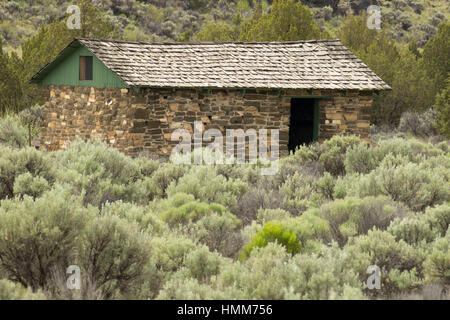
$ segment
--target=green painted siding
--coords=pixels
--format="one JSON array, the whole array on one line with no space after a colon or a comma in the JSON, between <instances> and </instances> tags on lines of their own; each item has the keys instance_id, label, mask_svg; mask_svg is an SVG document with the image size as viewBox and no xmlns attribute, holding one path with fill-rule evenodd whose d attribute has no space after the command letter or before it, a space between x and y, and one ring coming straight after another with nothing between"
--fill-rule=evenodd
<instances>
[{"instance_id":1,"label":"green painted siding","mask_svg":"<svg viewBox=\"0 0 450 320\"><path fill-rule=\"evenodd\" d=\"M126 88L128 87L115 73L110 70L95 56L85 47L81 46L52 69L40 82L41 85L56 85L79 86L99 87L122 88ZM93 80L79 80L79 64L80 56L93 56Z\"/></svg>"}]
</instances>

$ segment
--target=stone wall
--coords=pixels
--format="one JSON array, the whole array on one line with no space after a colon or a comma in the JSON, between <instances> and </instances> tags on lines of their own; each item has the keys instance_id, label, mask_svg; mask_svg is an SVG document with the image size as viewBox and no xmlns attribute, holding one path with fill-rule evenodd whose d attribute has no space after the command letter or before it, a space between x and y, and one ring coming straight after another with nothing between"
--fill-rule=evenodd
<instances>
[{"instance_id":1,"label":"stone wall","mask_svg":"<svg viewBox=\"0 0 450 320\"><path fill-rule=\"evenodd\" d=\"M280 129L280 155L288 155L288 147L290 111L290 96L306 96L310 93L301 90L280 92L263 90L214 90L210 91L190 89L182 90L156 89L143 89L139 92L129 89L52 86L47 87L49 99L46 105L46 119L41 143L49 150L63 149L77 136L85 140L95 138L102 140L131 156L135 156L141 153L166 158L170 155L172 149L178 142L171 142L171 133L180 127L194 132L194 121L202 121L203 129L216 128L225 133L225 129ZM372 93L326 91L314 91L314 95L330 96L319 101L320 113L319 142L336 134L347 133L359 134L363 139L368 139L370 110L372 103Z\"/></svg>"},{"instance_id":2,"label":"stone wall","mask_svg":"<svg viewBox=\"0 0 450 320\"><path fill-rule=\"evenodd\" d=\"M346 94L342 93L330 99L323 99L319 100L320 113L319 142L330 138L334 135L345 134L352 134L359 135L364 141L369 142L370 124L370 117L373 100L373 93L369 91L365 92L351 91Z\"/></svg>"}]
</instances>

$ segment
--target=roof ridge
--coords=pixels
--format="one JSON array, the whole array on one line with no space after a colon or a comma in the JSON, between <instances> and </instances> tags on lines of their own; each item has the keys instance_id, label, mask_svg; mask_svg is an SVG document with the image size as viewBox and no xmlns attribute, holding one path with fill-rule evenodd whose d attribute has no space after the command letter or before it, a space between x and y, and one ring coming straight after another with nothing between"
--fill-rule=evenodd
<instances>
[{"instance_id":1,"label":"roof ridge","mask_svg":"<svg viewBox=\"0 0 450 320\"><path fill-rule=\"evenodd\" d=\"M215 42L211 41L189 42L141 42L122 40L110 39L88 38L75 38L75 40L86 41L106 42L121 43L137 44L146 45L210 45L233 44L241 44L246 45L253 44L257 45L264 44L270 45L271 44L289 44L312 43L337 42L341 42L340 39L314 39L308 40L286 41L264 41L260 42L254 41L249 42L241 41L227 41Z\"/></svg>"}]
</instances>

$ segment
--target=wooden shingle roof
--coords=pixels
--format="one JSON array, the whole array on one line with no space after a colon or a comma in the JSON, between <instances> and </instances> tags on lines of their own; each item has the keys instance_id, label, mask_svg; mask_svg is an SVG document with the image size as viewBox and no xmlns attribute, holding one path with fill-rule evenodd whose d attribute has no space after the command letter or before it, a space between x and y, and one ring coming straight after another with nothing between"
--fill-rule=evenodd
<instances>
[{"instance_id":1,"label":"wooden shingle roof","mask_svg":"<svg viewBox=\"0 0 450 320\"><path fill-rule=\"evenodd\" d=\"M345 89L368 90L387 90L391 88L338 40L319 40L287 42L247 43L242 42L226 43L141 43L94 39L77 39L102 61L107 67L114 72L129 86L165 87L178 88L258 88L281 89Z\"/></svg>"}]
</instances>

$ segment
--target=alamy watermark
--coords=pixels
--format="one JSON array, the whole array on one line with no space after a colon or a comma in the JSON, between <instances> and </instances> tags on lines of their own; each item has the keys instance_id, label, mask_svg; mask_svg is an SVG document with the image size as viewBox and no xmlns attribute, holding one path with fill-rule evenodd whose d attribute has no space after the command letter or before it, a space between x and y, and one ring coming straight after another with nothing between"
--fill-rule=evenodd
<instances>
[{"instance_id":1,"label":"alamy watermark","mask_svg":"<svg viewBox=\"0 0 450 320\"><path fill-rule=\"evenodd\" d=\"M372 5L367 8L367 12L368 16L366 24L368 29L381 29L381 8L376 5Z\"/></svg>"},{"instance_id":2,"label":"alamy watermark","mask_svg":"<svg viewBox=\"0 0 450 320\"><path fill-rule=\"evenodd\" d=\"M75 290L73 289L80 290L81 288L81 272L80 268L76 265L72 265L67 268L66 273L71 275L67 278L66 284L68 289L71 290Z\"/></svg>"},{"instance_id":3,"label":"alamy watermark","mask_svg":"<svg viewBox=\"0 0 450 320\"><path fill-rule=\"evenodd\" d=\"M70 15L67 20L66 23L67 28L71 30L76 29L81 29L81 12L80 8L76 5L71 5L67 8L66 13L70 14Z\"/></svg>"},{"instance_id":4,"label":"alamy watermark","mask_svg":"<svg viewBox=\"0 0 450 320\"><path fill-rule=\"evenodd\" d=\"M367 268L366 273L370 275L367 280L366 284L368 289L371 290L377 289L377 290L381 289L381 271L379 267L375 265L372 265Z\"/></svg>"},{"instance_id":5,"label":"alamy watermark","mask_svg":"<svg viewBox=\"0 0 450 320\"><path fill-rule=\"evenodd\" d=\"M274 175L278 172L279 152L279 129L270 129L270 136L268 129L260 129L258 132L254 129L249 129L245 131L242 129L227 129L225 138L220 130L212 128L203 132L203 123L200 121L194 121L194 130L183 129L179 128L171 134L171 141L179 142L172 150L171 161L176 164L207 164L211 165L216 164L262 164L261 175ZM209 143L204 150L204 143ZM269 144L270 146L270 155L269 152Z\"/></svg>"}]
</instances>

